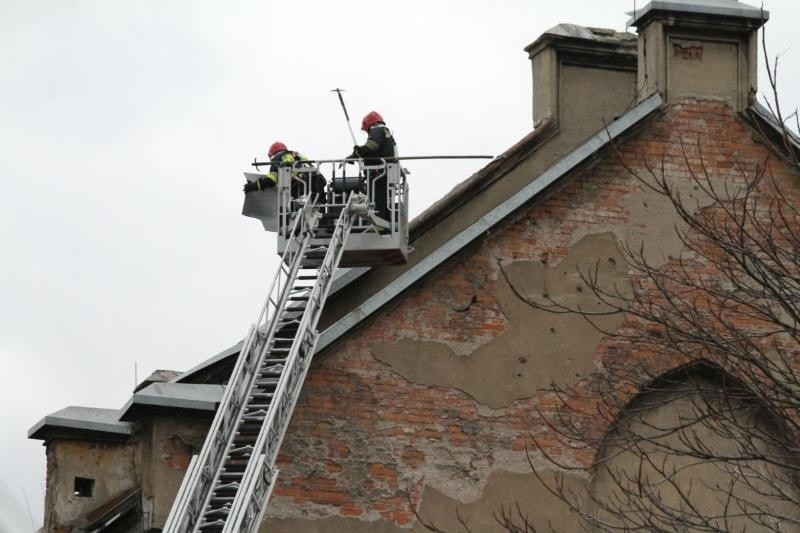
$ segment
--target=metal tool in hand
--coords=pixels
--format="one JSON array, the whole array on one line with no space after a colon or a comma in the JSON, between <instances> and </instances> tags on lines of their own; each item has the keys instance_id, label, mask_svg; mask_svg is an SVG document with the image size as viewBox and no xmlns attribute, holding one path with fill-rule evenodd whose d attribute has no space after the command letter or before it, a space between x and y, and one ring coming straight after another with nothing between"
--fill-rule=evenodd
<instances>
[{"instance_id":1,"label":"metal tool in hand","mask_svg":"<svg viewBox=\"0 0 800 533\"><path fill-rule=\"evenodd\" d=\"M341 93L345 90L338 88L331 90L331 92L336 92L338 96L340 103L345 115L349 132L354 146L358 144L355 138L350 121L349 116L345 103Z\"/></svg>"}]
</instances>

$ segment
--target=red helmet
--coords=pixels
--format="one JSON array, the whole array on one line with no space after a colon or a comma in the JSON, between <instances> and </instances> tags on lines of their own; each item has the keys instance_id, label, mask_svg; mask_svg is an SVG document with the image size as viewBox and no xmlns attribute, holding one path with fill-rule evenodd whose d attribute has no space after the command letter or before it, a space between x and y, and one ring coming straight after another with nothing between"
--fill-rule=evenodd
<instances>
[{"instance_id":1,"label":"red helmet","mask_svg":"<svg viewBox=\"0 0 800 533\"><path fill-rule=\"evenodd\" d=\"M381 115L377 111L372 111L363 118L362 123L361 129L366 132L368 132L371 126L378 122L384 123L384 121Z\"/></svg>"},{"instance_id":2,"label":"red helmet","mask_svg":"<svg viewBox=\"0 0 800 533\"><path fill-rule=\"evenodd\" d=\"M270 147L267 155L271 158L276 154L280 152L288 150L287 146L283 143L278 141L273 143Z\"/></svg>"}]
</instances>

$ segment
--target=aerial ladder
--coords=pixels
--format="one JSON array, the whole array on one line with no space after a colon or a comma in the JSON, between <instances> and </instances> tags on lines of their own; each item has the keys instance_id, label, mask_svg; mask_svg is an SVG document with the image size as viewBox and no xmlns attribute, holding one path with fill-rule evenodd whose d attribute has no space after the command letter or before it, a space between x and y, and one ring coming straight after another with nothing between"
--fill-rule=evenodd
<instances>
[{"instance_id":1,"label":"aerial ladder","mask_svg":"<svg viewBox=\"0 0 800 533\"><path fill-rule=\"evenodd\" d=\"M278 475L276 459L315 349L318 337L317 325L338 267L401 263L407 261L408 245L407 207L408 189L404 171L397 160L366 166L359 162L357 174L349 176L341 161L304 161L280 168L277 187L246 195L243 214L260 219L267 231L277 231L281 262L256 323L250 327L201 451L192 458L164 528L166 533L257 532ZM331 164L331 180L323 201L310 192L311 177L324 164ZM384 217L376 215L375 190L386 191ZM258 180L260 174L244 173L248 180ZM386 187L375 187L380 180L386 180Z\"/></svg>"}]
</instances>

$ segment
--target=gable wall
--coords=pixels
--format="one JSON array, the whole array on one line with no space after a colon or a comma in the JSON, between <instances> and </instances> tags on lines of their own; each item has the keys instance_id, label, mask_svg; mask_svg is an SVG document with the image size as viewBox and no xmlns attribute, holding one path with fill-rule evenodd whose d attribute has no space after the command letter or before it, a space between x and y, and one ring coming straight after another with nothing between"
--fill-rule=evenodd
<instances>
[{"instance_id":1,"label":"gable wall","mask_svg":"<svg viewBox=\"0 0 800 533\"><path fill-rule=\"evenodd\" d=\"M470 527L482 532L497 528L491 513L517 500L542 520L552 517L569 530L563 509L539 486L524 453L534 435L548 446L548 452L568 463L590 465L593 452L576 453L565 449L548 430L546 417L552 417L556 398L542 390L553 380L576 388L603 379L601 360L626 356L646 357L667 369L673 362L659 354L634 354L631 346L613 345L581 319L534 310L513 294L540 295L545 284L554 297L586 306L595 305L575 270L596 264L617 282L632 281L615 244L625 240L636 246L643 241L650 260L664 263L681 253L670 208L662 198L640 187L609 150L590 168L563 182L559 189L471 248L343 342L310 371L279 458L281 473L265 522L270 531L337 531L345 527L358 531L416 527L413 508L446 529L458 530L456 508L471 515ZM653 120L633 139L621 144L626 160L643 169L643 157L659 165L663 154L666 171L691 201L705 202L689 184L681 138L687 146L701 141L707 168L728 177L737 163L752 170L768 153L724 102L684 101ZM551 476L550 467L534 455L533 460L544 477ZM603 325L613 330L623 325L620 318L609 318ZM699 152L688 146L690 164L699 165ZM586 480L568 477L568 483L580 485ZM584 407L590 412L595 400L588 399ZM590 417L578 423L593 424Z\"/></svg>"}]
</instances>

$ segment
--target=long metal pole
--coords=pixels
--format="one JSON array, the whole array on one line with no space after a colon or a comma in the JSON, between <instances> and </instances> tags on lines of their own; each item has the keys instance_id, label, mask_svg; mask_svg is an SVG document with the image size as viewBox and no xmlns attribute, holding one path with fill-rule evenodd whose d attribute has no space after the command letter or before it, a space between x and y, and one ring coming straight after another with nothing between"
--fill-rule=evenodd
<instances>
[{"instance_id":1,"label":"long metal pole","mask_svg":"<svg viewBox=\"0 0 800 533\"><path fill-rule=\"evenodd\" d=\"M348 112L341 93L345 90L339 88L330 91L332 92L336 92L338 96L340 103L345 115L349 132L354 146L358 144L355 138L350 121Z\"/></svg>"},{"instance_id":2,"label":"long metal pole","mask_svg":"<svg viewBox=\"0 0 800 533\"><path fill-rule=\"evenodd\" d=\"M409 160L425 160L448 159L494 159L494 156L488 155L441 155L439 156L419 156L397 157L392 157L374 158L377 159L381 159L387 162L391 162ZM331 159L327 160L304 160L303 163L334 163L344 161L341 159ZM251 166L261 166L268 165L268 162L253 162Z\"/></svg>"}]
</instances>

